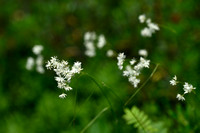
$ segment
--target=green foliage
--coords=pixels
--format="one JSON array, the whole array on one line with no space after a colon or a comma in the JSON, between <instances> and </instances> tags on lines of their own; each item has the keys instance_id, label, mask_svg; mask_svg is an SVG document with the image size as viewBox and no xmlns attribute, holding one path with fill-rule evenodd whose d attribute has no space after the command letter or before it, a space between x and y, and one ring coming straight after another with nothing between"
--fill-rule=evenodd
<instances>
[{"instance_id":1,"label":"green foliage","mask_svg":"<svg viewBox=\"0 0 200 133\"><path fill-rule=\"evenodd\" d=\"M199 112L200 93L199 88L200 74L200 47L199 42L200 30L200 4L199 0L164 0L160 1L156 0L103 0L99 1L91 0L15 0L0 0L0 117L0 133L75 133L80 132L99 112L103 108L109 106L108 101L94 82L85 77L76 78L72 80L71 84L74 90L69 92L66 100L57 99L60 92L57 88L53 73L47 70L43 76L34 71L26 71L25 66L27 57L32 56L31 48L36 44L40 44L44 46L43 56L46 62L51 56L57 56L62 59L71 61L78 60L83 62L84 71L96 78L103 89L112 106L112 112L109 110L95 121L96 122L87 129L88 133L123 133L136 132L137 129L124 123L124 121L120 119L123 114L123 109L122 105L127 101L136 90L129 84L126 78L122 77L116 65L116 58L106 58L105 52L98 51L97 56L93 58L85 58L84 53L83 36L86 31L95 31L99 34L104 34L108 43L106 47L114 50L117 52L125 52L128 58L136 55L139 49L144 48L149 51L149 58L152 62L161 64L159 68L143 89L135 96L133 100L136 105L140 105L142 111L148 114L152 120L150 125L153 129L157 129L159 133L166 131L163 127L167 127L168 131L178 133L196 133L200 132L200 116ZM197 87L196 95L186 96L187 102L179 102L175 97L181 86L171 87L169 84L170 77L176 74L181 79L187 79L187 81ZM154 34L152 38L143 38L139 35L143 25L139 23L137 16L144 13L160 26L160 31ZM144 73L141 78L146 79L150 74ZM102 82L108 87L103 87Z\"/></svg>"},{"instance_id":2,"label":"green foliage","mask_svg":"<svg viewBox=\"0 0 200 133\"><path fill-rule=\"evenodd\" d=\"M167 129L164 128L163 126L164 126L162 122L158 122L156 123L152 122L144 112L140 110L135 106L134 105L131 109L131 110L127 108L124 110L125 114L123 116L124 119L126 120L127 124L132 125L132 123L135 128L138 128L139 132L142 133L167 133Z\"/></svg>"}]
</instances>

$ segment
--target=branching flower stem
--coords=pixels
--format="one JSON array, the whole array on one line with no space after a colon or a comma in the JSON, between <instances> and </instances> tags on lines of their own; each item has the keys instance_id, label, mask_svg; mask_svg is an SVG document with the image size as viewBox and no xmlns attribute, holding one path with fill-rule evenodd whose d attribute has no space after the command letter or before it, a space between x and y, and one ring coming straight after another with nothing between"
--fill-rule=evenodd
<instances>
[{"instance_id":1,"label":"branching flower stem","mask_svg":"<svg viewBox=\"0 0 200 133\"><path fill-rule=\"evenodd\" d=\"M156 64L156 65L150 76L149 76L147 80L146 78L146 81L137 89L135 93L133 93L133 95L125 102L124 107L129 104L129 103L140 90L144 87L154 74L156 71L159 65L160 64Z\"/></svg>"}]
</instances>

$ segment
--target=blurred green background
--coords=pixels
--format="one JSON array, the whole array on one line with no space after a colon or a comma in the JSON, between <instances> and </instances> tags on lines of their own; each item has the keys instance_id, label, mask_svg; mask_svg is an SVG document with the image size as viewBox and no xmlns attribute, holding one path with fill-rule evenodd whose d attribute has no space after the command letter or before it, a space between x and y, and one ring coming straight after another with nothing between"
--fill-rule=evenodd
<instances>
[{"instance_id":1,"label":"blurred green background","mask_svg":"<svg viewBox=\"0 0 200 133\"><path fill-rule=\"evenodd\" d=\"M92 0L23 0L1 0L0 3L0 110L0 133L74 133L79 132L104 108L109 106L105 97L108 97L112 105L112 112L110 109L101 115L86 132L91 133L97 133L136 132L137 130L132 126L126 124L122 117L123 113L123 104L135 91L126 78L121 76L122 72L118 70L116 58L109 58L105 56L106 49L112 49L118 52L125 52L128 58L138 57L138 49L147 49L152 64L149 70L145 70L141 76L142 82L148 78L156 63L160 63L159 68L148 83L136 96L132 102L128 107L135 105L143 111L154 121L162 121L169 132L192 133L200 132L199 96L200 66L200 2L197 0L186 1L182 0L105 0L98 1ZM31 50L35 44L40 44L44 46L43 54L45 61L56 55L60 59L68 60L71 64L76 60L81 61L85 72L89 73L100 83L106 84L109 88L104 88L104 95L97 86L91 80L84 76L77 76L72 80L71 85L74 89L69 92L66 99L59 99L58 96L61 92L57 87L57 83L54 79L55 73L46 70L44 74L40 74L34 71L27 71L25 68L26 61L29 56L34 56ZM83 34L88 31L94 31L98 34L104 34L108 43L105 48L97 53L97 57L89 58L84 55ZM138 16L144 13L160 26L160 30L150 38L141 38L140 31L144 26L138 22ZM169 86L169 81L175 74L180 81L192 83L196 88L196 95L192 94L186 95L186 102L181 102L176 99L176 93L183 93L181 84L175 87ZM119 97L114 96L112 91L116 93Z\"/></svg>"}]
</instances>

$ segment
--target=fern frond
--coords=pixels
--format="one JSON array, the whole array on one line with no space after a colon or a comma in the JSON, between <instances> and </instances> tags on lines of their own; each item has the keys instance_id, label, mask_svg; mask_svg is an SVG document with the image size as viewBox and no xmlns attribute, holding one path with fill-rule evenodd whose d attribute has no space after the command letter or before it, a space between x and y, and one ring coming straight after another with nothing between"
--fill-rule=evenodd
<instances>
[{"instance_id":1,"label":"fern frond","mask_svg":"<svg viewBox=\"0 0 200 133\"><path fill-rule=\"evenodd\" d=\"M137 128L140 130L138 131L143 131L145 133L151 133L155 132L155 129L151 126L152 122L145 113L141 111L135 106L134 105L131 109L131 110L126 108L124 111L125 113L123 116L124 119L126 120L127 124L133 124L135 128Z\"/></svg>"}]
</instances>

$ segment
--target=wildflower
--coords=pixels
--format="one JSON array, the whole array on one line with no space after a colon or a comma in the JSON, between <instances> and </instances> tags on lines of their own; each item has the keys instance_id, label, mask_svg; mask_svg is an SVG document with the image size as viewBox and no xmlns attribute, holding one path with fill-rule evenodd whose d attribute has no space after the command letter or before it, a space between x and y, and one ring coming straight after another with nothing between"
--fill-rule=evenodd
<instances>
[{"instance_id":1,"label":"wildflower","mask_svg":"<svg viewBox=\"0 0 200 133\"><path fill-rule=\"evenodd\" d=\"M106 41L104 35L100 35L98 39L97 47L101 49L102 48L103 48L106 43Z\"/></svg>"},{"instance_id":2,"label":"wildflower","mask_svg":"<svg viewBox=\"0 0 200 133\"><path fill-rule=\"evenodd\" d=\"M146 18L145 14L143 14L138 17L138 18L140 22L140 23L144 23Z\"/></svg>"},{"instance_id":3,"label":"wildflower","mask_svg":"<svg viewBox=\"0 0 200 133\"><path fill-rule=\"evenodd\" d=\"M34 64L36 64L36 70L37 72L42 74L42 73L46 72L45 71L43 67L43 57L44 56L40 55L42 50L43 50L43 46L41 45L35 45L32 49L33 53L37 55L37 57L34 63L34 59L31 57L29 57L27 61L26 68L27 70L31 70L32 69Z\"/></svg>"},{"instance_id":4,"label":"wildflower","mask_svg":"<svg viewBox=\"0 0 200 133\"><path fill-rule=\"evenodd\" d=\"M129 77L129 82L136 88L140 82L141 81L134 76L130 76L132 77Z\"/></svg>"},{"instance_id":5,"label":"wildflower","mask_svg":"<svg viewBox=\"0 0 200 133\"><path fill-rule=\"evenodd\" d=\"M79 74L82 69L81 66L81 62L75 62L73 66L72 65L72 69L71 72L75 74L76 73L78 73Z\"/></svg>"},{"instance_id":6,"label":"wildflower","mask_svg":"<svg viewBox=\"0 0 200 133\"><path fill-rule=\"evenodd\" d=\"M130 65L126 65L125 70L123 72L123 76L128 77L129 82L136 88L140 82L140 80L141 79L137 78L140 74L141 70L144 68L149 68L150 62L150 60L145 59L142 57L140 57L140 61L134 66L133 66L136 62L137 61L133 58L130 62L129 61ZM123 64L125 57L124 53L120 53L117 58L118 60L118 66L121 71L123 68Z\"/></svg>"},{"instance_id":7,"label":"wildflower","mask_svg":"<svg viewBox=\"0 0 200 133\"><path fill-rule=\"evenodd\" d=\"M41 45L35 45L32 50L35 55L39 55L43 49L43 46Z\"/></svg>"},{"instance_id":8,"label":"wildflower","mask_svg":"<svg viewBox=\"0 0 200 133\"><path fill-rule=\"evenodd\" d=\"M66 98L67 95L64 93L63 93L59 95L59 98L63 98L62 99Z\"/></svg>"},{"instance_id":9,"label":"wildflower","mask_svg":"<svg viewBox=\"0 0 200 133\"><path fill-rule=\"evenodd\" d=\"M174 86L177 84L177 79L176 74L171 81L170 79L170 83L173 87Z\"/></svg>"},{"instance_id":10,"label":"wildflower","mask_svg":"<svg viewBox=\"0 0 200 133\"><path fill-rule=\"evenodd\" d=\"M143 49L140 49L138 53L140 56L147 57L148 55L148 54L147 50Z\"/></svg>"},{"instance_id":11,"label":"wildflower","mask_svg":"<svg viewBox=\"0 0 200 133\"><path fill-rule=\"evenodd\" d=\"M151 19L149 17L146 21L147 24L151 23Z\"/></svg>"},{"instance_id":12,"label":"wildflower","mask_svg":"<svg viewBox=\"0 0 200 133\"><path fill-rule=\"evenodd\" d=\"M117 58L118 62L117 64L120 70L124 69L123 68L123 64L126 57L124 54L125 53L119 53Z\"/></svg>"},{"instance_id":13,"label":"wildflower","mask_svg":"<svg viewBox=\"0 0 200 133\"><path fill-rule=\"evenodd\" d=\"M157 24L153 23L149 22L151 23L148 23L148 26L152 33L154 33L154 32L159 30L159 28Z\"/></svg>"},{"instance_id":14,"label":"wildflower","mask_svg":"<svg viewBox=\"0 0 200 133\"><path fill-rule=\"evenodd\" d=\"M36 65L36 71L40 73L44 73L45 71L43 67L43 56L39 55L36 59L36 63L37 67Z\"/></svg>"},{"instance_id":15,"label":"wildflower","mask_svg":"<svg viewBox=\"0 0 200 133\"><path fill-rule=\"evenodd\" d=\"M32 70L34 65L34 59L32 57L28 57L26 65L26 69L28 70Z\"/></svg>"},{"instance_id":16,"label":"wildflower","mask_svg":"<svg viewBox=\"0 0 200 133\"><path fill-rule=\"evenodd\" d=\"M193 90L196 89L196 88L192 86L192 85L187 83L186 81L183 87L185 88L183 88L184 92L184 94L189 93Z\"/></svg>"},{"instance_id":17,"label":"wildflower","mask_svg":"<svg viewBox=\"0 0 200 133\"><path fill-rule=\"evenodd\" d=\"M143 68L149 68L150 62L150 60L147 60L141 57L140 56L140 61L135 67L134 65L134 69L139 71L140 70Z\"/></svg>"},{"instance_id":18,"label":"wildflower","mask_svg":"<svg viewBox=\"0 0 200 133\"><path fill-rule=\"evenodd\" d=\"M108 50L106 54L107 54L108 57L110 57L114 56L114 51L110 49L111 50Z\"/></svg>"},{"instance_id":19,"label":"wildflower","mask_svg":"<svg viewBox=\"0 0 200 133\"><path fill-rule=\"evenodd\" d=\"M41 66L37 66L36 69L37 72L43 74L45 71L43 67Z\"/></svg>"},{"instance_id":20,"label":"wildflower","mask_svg":"<svg viewBox=\"0 0 200 133\"><path fill-rule=\"evenodd\" d=\"M96 54L94 44L93 42L89 42L87 41L84 43L86 48L85 55L87 55L89 57L94 57Z\"/></svg>"},{"instance_id":21,"label":"wildflower","mask_svg":"<svg viewBox=\"0 0 200 133\"><path fill-rule=\"evenodd\" d=\"M141 35L145 37L151 37L152 35L152 33L150 29L146 27L142 30L141 31Z\"/></svg>"},{"instance_id":22,"label":"wildflower","mask_svg":"<svg viewBox=\"0 0 200 133\"><path fill-rule=\"evenodd\" d=\"M146 21L147 27L143 28L141 31L141 35L144 37L151 37L154 32L155 34L155 31L159 31L159 26L155 23L151 22L151 19L147 18L143 15L140 15L139 18L140 22L143 23Z\"/></svg>"},{"instance_id":23,"label":"wildflower","mask_svg":"<svg viewBox=\"0 0 200 133\"><path fill-rule=\"evenodd\" d=\"M131 65L134 65L136 62L137 61L133 58L130 62Z\"/></svg>"},{"instance_id":24,"label":"wildflower","mask_svg":"<svg viewBox=\"0 0 200 133\"><path fill-rule=\"evenodd\" d=\"M184 95L178 94L177 94L176 98L179 100L184 101L186 99L182 96Z\"/></svg>"},{"instance_id":25,"label":"wildflower","mask_svg":"<svg viewBox=\"0 0 200 133\"><path fill-rule=\"evenodd\" d=\"M177 96L178 100L182 100L182 101L186 99L183 97L183 96L188 93L191 93L193 89L194 91L196 88L197 87L193 87L190 83L189 85L186 81L185 84L183 86L184 94L183 95L177 94ZM178 83L176 75L175 75L171 81L170 79L170 84L174 86L175 85Z\"/></svg>"},{"instance_id":26,"label":"wildflower","mask_svg":"<svg viewBox=\"0 0 200 133\"><path fill-rule=\"evenodd\" d=\"M106 43L106 40L103 34L102 34L98 36L97 36L95 32L86 32L84 35L84 44L86 49L85 54L86 56L90 57L94 57L96 54L96 47L100 49L104 47ZM98 39L97 44L96 41L97 37Z\"/></svg>"},{"instance_id":27,"label":"wildflower","mask_svg":"<svg viewBox=\"0 0 200 133\"><path fill-rule=\"evenodd\" d=\"M72 89L69 85L70 82L72 77L76 74L79 74L83 69L81 67L81 62L78 62L78 61L74 63L71 69L70 70L70 65L69 67L68 62L63 60L64 61L60 61L56 58L58 57L51 57L51 59L49 61L48 60L46 65L47 69L53 70L52 69L56 72L57 76L55 77L55 81L56 80L58 85L57 86L58 88L63 89L67 91L72 90ZM62 97L66 97L64 96L66 95L62 96ZM62 94L59 96L60 97Z\"/></svg>"}]
</instances>

